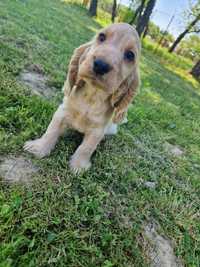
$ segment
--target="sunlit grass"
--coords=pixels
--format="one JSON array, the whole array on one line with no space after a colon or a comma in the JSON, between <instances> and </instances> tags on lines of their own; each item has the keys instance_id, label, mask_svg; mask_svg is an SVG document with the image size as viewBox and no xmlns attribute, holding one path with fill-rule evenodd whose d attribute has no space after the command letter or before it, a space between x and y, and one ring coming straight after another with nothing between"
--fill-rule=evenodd
<instances>
[{"instance_id":1,"label":"sunlit grass","mask_svg":"<svg viewBox=\"0 0 200 267\"><path fill-rule=\"evenodd\" d=\"M168 48L166 48L159 46L158 45L158 44L148 38L144 38L146 39L143 39L143 46L148 50L154 53L159 56L159 57L167 62L172 65L174 65L181 68L186 70L190 70L192 68L193 64L191 60L184 57L178 55L174 53L169 53L167 49Z\"/></svg>"},{"instance_id":2,"label":"sunlit grass","mask_svg":"<svg viewBox=\"0 0 200 267\"><path fill-rule=\"evenodd\" d=\"M189 72L188 70L182 69L180 67L176 67L169 64L165 63L166 68L167 68L171 71L172 71L178 75L183 79L192 84L194 88L196 88L199 92L200 94L199 82L195 79L194 78Z\"/></svg>"}]
</instances>

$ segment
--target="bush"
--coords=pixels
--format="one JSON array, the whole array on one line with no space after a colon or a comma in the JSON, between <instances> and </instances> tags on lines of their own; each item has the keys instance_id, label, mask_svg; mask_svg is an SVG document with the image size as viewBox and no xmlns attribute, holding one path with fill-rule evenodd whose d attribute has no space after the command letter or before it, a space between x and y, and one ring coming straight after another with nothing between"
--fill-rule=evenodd
<instances>
[{"instance_id":1,"label":"bush","mask_svg":"<svg viewBox=\"0 0 200 267\"><path fill-rule=\"evenodd\" d=\"M133 13L134 11L130 8L123 5L121 5L120 4L118 13L119 21L121 22L125 22L129 23L133 17L134 14Z\"/></svg>"}]
</instances>

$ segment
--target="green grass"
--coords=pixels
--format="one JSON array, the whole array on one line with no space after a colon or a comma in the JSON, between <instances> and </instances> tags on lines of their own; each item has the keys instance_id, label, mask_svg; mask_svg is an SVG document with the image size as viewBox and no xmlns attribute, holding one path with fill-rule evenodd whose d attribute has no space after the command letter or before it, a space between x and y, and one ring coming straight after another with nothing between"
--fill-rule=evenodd
<instances>
[{"instance_id":1,"label":"green grass","mask_svg":"<svg viewBox=\"0 0 200 267\"><path fill-rule=\"evenodd\" d=\"M172 65L184 69L182 70L187 70L187 71L192 69L193 64L191 60L182 56L178 55L174 53L169 53L167 48L162 47L149 38L148 37L143 40L143 47L157 55L165 60L165 62L167 62Z\"/></svg>"},{"instance_id":2,"label":"green grass","mask_svg":"<svg viewBox=\"0 0 200 267\"><path fill-rule=\"evenodd\" d=\"M0 267L21 266L100 266L104 267L119 266L148 266L148 261L141 243L144 223L150 220L155 219L161 226L162 234L173 240L176 254L181 257L186 266L197 267L200 261L200 226L199 222L200 192L200 103L200 87L184 70L178 71L164 58L156 56L146 49L143 49L141 64L142 87L139 94L129 110L128 124L121 127L118 135L104 139L94 155L91 171L76 177L69 171L68 160L81 140L79 134L70 131L63 137L50 157L40 161L22 152L22 145L28 139L38 137L43 133L48 124L61 96L50 101L31 95L28 89L19 84L17 76L28 64L39 64L49 79L49 83L57 87L59 91L65 79L67 64L74 48L89 39L100 26L90 18L82 7L65 2L49 0L11 1L0 1L0 156L11 154L17 155L22 154L41 168L32 186L10 185L1 182L0 195ZM177 158L167 153L163 147L164 142L179 145L185 152L183 157ZM156 187L153 191L144 187L144 181L156 181Z\"/></svg>"}]
</instances>

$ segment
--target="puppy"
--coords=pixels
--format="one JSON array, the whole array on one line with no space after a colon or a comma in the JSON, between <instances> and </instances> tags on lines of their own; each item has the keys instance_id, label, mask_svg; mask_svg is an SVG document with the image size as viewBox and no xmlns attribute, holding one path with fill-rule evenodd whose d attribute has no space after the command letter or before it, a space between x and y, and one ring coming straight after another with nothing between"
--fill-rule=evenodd
<instances>
[{"instance_id":1,"label":"puppy","mask_svg":"<svg viewBox=\"0 0 200 267\"><path fill-rule=\"evenodd\" d=\"M63 87L64 95L63 103L59 106L52 119L46 131L42 137L33 141L25 142L24 149L29 152L40 158L47 156L54 148L60 135L62 135L66 128L73 128L85 135L82 142L73 155L70 161L70 167L76 173L86 170L91 166L90 158L97 146L103 138L106 133L111 134L116 132L116 124L120 123L126 115L129 103L131 102L137 91L139 84L139 72L138 67L140 51L140 40L135 28L125 23L115 23L103 29L89 42L78 47L74 52L69 65L67 79Z\"/></svg>"}]
</instances>

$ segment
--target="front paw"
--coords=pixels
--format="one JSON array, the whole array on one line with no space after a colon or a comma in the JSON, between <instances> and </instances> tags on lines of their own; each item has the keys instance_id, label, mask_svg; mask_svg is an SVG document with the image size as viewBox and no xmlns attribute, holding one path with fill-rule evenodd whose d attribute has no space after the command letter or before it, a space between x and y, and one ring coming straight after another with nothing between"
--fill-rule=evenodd
<instances>
[{"instance_id":1,"label":"front paw","mask_svg":"<svg viewBox=\"0 0 200 267\"><path fill-rule=\"evenodd\" d=\"M41 158L45 157L45 156L49 155L52 149L52 148L45 139L41 138L38 139L29 141L27 141L24 145L24 150L29 152L35 155L36 157Z\"/></svg>"},{"instance_id":2,"label":"front paw","mask_svg":"<svg viewBox=\"0 0 200 267\"><path fill-rule=\"evenodd\" d=\"M91 162L87 159L83 157L77 155L73 155L70 161L70 169L76 174L78 174L87 170L91 167Z\"/></svg>"}]
</instances>

